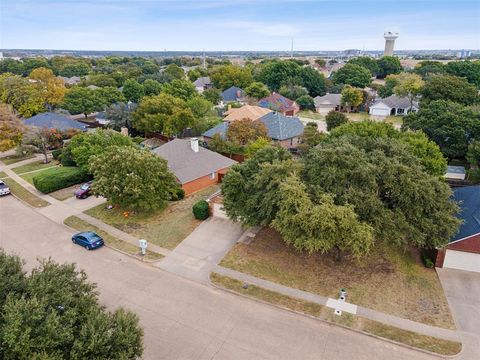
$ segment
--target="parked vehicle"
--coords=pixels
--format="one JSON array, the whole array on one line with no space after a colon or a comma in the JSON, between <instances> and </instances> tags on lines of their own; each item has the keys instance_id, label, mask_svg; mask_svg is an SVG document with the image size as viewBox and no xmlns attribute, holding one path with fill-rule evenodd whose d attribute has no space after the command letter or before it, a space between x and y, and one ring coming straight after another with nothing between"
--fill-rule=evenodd
<instances>
[{"instance_id":1,"label":"parked vehicle","mask_svg":"<svg viewBox=\"0 0 480 360\"><path fill-rule=\"evenodd\" d=\"M90 250L100 247L104 245L104 241L103 240L100 236L95 233L91 231L86 231L88 232L84 232L78 233L72 236L72 241L73 243L84 247L85 249Z\"/></svg>"},{"instance_id":2,"label":"parked vehicle","mask_svg":"<svg viewBox=\"0 0 480 360\"><path fill-rule=\"evenodd\" d=\"M78 189L74 192L75 196L79 199L84 199L91 195L91 190L93 183L93 181L89 181L81 185L79 189Z\"/></svg>"},{"instance_id":3,"label":"parked vehicle","mask_svg":"<svg viewBox=\"0 0 480 360\"><path fill-rule=\"evenodd\" d=\"M0 181L0 196L7 195L11 193L9 188L1 179Z\"/></svg>"}]
</instances>

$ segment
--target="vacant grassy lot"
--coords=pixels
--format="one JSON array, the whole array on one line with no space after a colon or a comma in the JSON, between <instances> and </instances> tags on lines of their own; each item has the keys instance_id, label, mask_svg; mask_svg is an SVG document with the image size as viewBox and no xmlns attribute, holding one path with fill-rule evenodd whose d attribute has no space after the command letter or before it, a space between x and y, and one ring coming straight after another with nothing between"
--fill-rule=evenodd
<instances>
[{"instance_id":1,"label":"vacant grassy lot","mask_svg":"<svg viewBox=\"0 0 480 360\"><path fill-rule=\"evenodd\" d=\"M322 295L336 298L341 287L347 289L349 302L404 318L437 326L452 329L454 325L447 302L435 271L424 267L420 262L417 255L394 248L381 245L377 245L374 250L364 262L358 264L345 257L341 263L334 262L332 255L306 254L297 252L284 244L277 232L270 229L262 229L250 245L237 244L223 260L221 265L255 276L295 288Z\"/></svg>"},{"instance_id":2,"label":"vacant grassy lot","mask_svg":"<svg viewBox=\"0 0 480 360\"><path fill-rule=\"evenodd\" d=\"M1 171L0 172L0 179L2 179L8 177L8 176L5 172Z\"/></svg>"},{"instance_id":3,"label":"vacant grassy lot","mask_svg":"<svg viewBox=\"0 0 480 360\"><path fill-rule=\"evenodd\" d=\"M21 156L13 155L7 156L0 158L0 162L1 160L5 165L9 165L18 162L35 157L35 155L31 154L33 155Z\"/></svg>"},{"instance_id":4,"label":"vacant grassy lot","mask_svg":"<svg viewBox=\"0 0 480 360\"><path fill-rule=\"evenodd\" d=\"M314 316L327 321L343 325L354 329L363 331L408 345L445 355L454 355L461 351L461 343L439 339L404 330L344 312L340 317L333 314L333 309L314 303L303 300L297 299L252 285L244 288L241 281L214 273L212 273L210 278L212 282L218 286L229 289L249 297L256 298L286 308L299 312Z\"/></svg>"},{"instance_id":5,"label":"vacant grassy lot","mask_svg":"<svg viewBox=\"0 0 480 360\"><path fill-rule=\"evenodd\" d=\"M140 252L138 247L117 238L102 230L95 226L90 224L79 218L75 216L70 216L64 220L64 224L73 228L79 231L93 231L102 237L107 245L111 247L127 253L136 257L141 258ZM149 260L158 260L164 257L160 254L158 254L148 250L147 251L144 259Z\"/></svg>"},{"instance_id":6,"label":"vacant grassy lot","mask_svg":"<svg viewBox=\"0 0 480 360\"><path fill-rule=\"evenodd\" d=\"M343 113L352 121L359 121L368 120L370 119L370 115L369 114L365 112L353 113L345 113L347 112Z\"/></svg>"},{"instance_id":7,"label":"vacant grassy lot","mask_svg":"<svg viewBox=\"0 0 480 360\"><path fill-rule=\"evenodd\" d=\"M192 207L198 200L203 199L217 190L219 186L212 186L197 193L191 195L180 201L174 202L170 202L166 208L156 211L148 213L138 213L134 212L130 213L128 217L124 217L124 209L118 207L108 210L105 204L103 204L88 210L85 213L134 236L138 238L143 238L159 246L169 249L173 249L201 223L194 218L192 212Z\"/></svg>"},{"instance_id":8,"label":"vacant grassy lot","mask_svg":"<svg viewBox=\"0 0 480 360\"><path fill-rule=\"evenodd\" d=\"M47 163L45 165L45 163L41 161L29 163L12 169L16 174L23 174L28 172L40 170L42 169L54 167L58 165L58 161L54 160Z\"/></svg>"},{"instance_id":9,"label":"vacant grassy lot","mask_svg":"<svg viewBox=\"0 0 480 360\"><path fill-rule=\"evenodd\" d=\"M27 190L11 178L5 178L4 181L9 187L12 193L19 198L34 207L44 207L50 205L50 203L38 197Z\"/></svg>"}]
</instances>

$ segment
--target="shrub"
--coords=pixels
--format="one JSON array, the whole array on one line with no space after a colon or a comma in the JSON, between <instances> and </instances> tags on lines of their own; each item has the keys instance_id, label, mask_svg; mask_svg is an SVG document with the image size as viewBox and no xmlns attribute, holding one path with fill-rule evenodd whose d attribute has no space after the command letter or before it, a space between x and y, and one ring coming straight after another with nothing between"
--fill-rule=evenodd
<instances>
[{"instance_id":1,"label":"shrub","mask_svg":"<svg viewBox=\"0 0 480 360\"><path fill-rule=\"evenodd\" d=\"M171 200L174 201L182 200L185 196L185 192L181 187L177 187L172 193L171 196Z\"/></svg>"},{"instance_id":2,"label":"shrub","mask_svg":"<svg viewBox=\"0 0 480 360\"><path fill-rule=\"evenodd\" d=\"M76 166L76 162L74 161L73 156L69 148L64 148L62 151L62 152L59 157L59 159L62 165L68 167Z\"/></svg>"},{"instance_id":3,"label":"shrub","mask_svg":"<svg viewBox=\"0 0 480 360\"><path fill-rule=\"evenodd\" d=\"M33 180L35 187L40 191L44 193L48 193L71 186L80 183L90 180L91 176L85 171L80 168L74 167L62 167L60 168L55 168L51 171L46 171L34 177Z\"/></svg>"},{"instance_id":4,"label":"shrub","mask_svg":"<svg viewBox=\"0 0 480 360\"><path fill-rule=\"evenodd\" d=\"M52 155L53 159L58 160L56 159L60 159L59 158L62 153L62 149L56 149L52 151Z\"/></svg>"},{"instance_id":5,"label":"shrub","mask_svg":"<svg viewBox=\"0 0 480 360\"><path fill-rule=\"evenodd\" d=\"M204 220L208 218L209 216L209 206L208 202L204 200L201 200L194 204L192 211L193 210L194 217L199 220Z\"/></svg>"},{"instance_id":6,"label":"shrub","mask_svg":"<svg viewBox=\"0 0 480 360\"><path fill-rule=\"evenodd\" d=\"M326 115L325 121L326 119L327 129L329 131L339 126L348 122L348 119L343 113L332 110Z\"/></svg>"},{"instance_id":7,"label":"shrub","mask_svg":"<svg viewBox=\"0 0 480 360\"><path fill-rule=\"evenodd\" d=\"M424 249L421 253L421 260L425 267L429 268L433 268L435 264L434 262L435 256L436 255L434 250L430 250Z\"/></svg>"}]
</instances>

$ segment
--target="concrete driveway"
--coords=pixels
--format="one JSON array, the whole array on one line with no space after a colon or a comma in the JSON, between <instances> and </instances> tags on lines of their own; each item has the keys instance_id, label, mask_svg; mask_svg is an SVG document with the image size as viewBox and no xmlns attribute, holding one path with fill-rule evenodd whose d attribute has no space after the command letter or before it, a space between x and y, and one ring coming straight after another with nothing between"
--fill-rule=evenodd
<instances>
[{"instance_id":1,"label":"concrete driveway","mask_svg":"<svg viewBox=\"0 0 480 360\"><path fill-rule=\"evenodd\" d=\"M0 198L0 246L10 253L17 253L25 260L28 267L35 266L37 258L50 257L59 262L74 262L87 273L90 280L98 284L101 302L110 308L122 306L137 312L145 331L145 350L144 359L250 359L300 359L331 360L342 359L369 360L376 359L403 360L438 359L438 358L335 326L331 326L313 319L240 297L193 282L145 264L107 248L89 252L70 243L71 230L54 222L11 196Z\"/></svg>"},{"instance_id":2,"label":"concrete driveway","mask_svg":"<svg viewBox=\"0 0 480 360\"><path fill-rule=\"evenodd\" d=\"M209 283L209 276L213 268L226 254L236 242L243 232L241 225L230 220L214 217L212 217L203 222L189 235L166 257L154 265L178 275L197 281L204 283Z\"/></svg>"},{"instance_id":3,"label":"concrete driveway","mask_svg":"<svg viewBox=\"0 0 480 360\"><path fill-rule=\"evenodd\" d=\"M446 296L453 316L461 337L463 345L462 351L459 358L471 360L480 359L480 273L470 272L444 268L436 269Z\"/></svg>"}]
</instances>

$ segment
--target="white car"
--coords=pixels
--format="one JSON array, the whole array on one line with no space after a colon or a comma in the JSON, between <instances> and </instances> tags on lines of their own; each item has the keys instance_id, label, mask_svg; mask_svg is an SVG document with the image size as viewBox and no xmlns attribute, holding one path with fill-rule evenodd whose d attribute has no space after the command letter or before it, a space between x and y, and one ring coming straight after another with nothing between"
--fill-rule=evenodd
<instances>
[{"instance_id":1,"label":"white car","mask_svg":"<svg viewBox=\"0 0 480 360\"><path fill-rule=\"evenodd\" d=\"M6 195L10 194L10 190L8 186L1 180L0 181L0 196L5 195Z\"/></svg>"}]
</instances>

